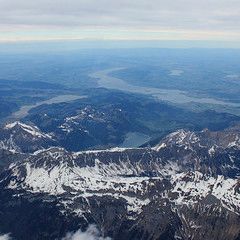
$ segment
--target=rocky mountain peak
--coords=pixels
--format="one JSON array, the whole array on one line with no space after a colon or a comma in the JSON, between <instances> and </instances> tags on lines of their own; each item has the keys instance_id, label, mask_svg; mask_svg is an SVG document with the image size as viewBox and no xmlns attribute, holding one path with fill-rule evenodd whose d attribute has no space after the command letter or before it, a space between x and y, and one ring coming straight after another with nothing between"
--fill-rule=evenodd
<instances>
[{"instance_id":1,"label":"rocky mountain peak","mask_svg":"<svg viewBox=\"0 0 240 240\"><path fill-rule=\"evenodd\" d=\"M14 213L5 202L0 202L2 213L0 224L4 224L1 220L11 221L24 205L28 209L44 212L44 216L36 216L35 221L42 221L41 217L61 222L66 221L77 229L93 223L114 239L164 239L164 235L171 239L187 239L200 240L204 234L208 234L208 239L235 240L240 236L240 186L239 179L240 165L239 161L240 153L238 142L238 132L230 129L222 132L194 132L182 130L169 134L155 146L151 148L116 148L101 150L71 152L59 147L52 147L21 155L0 176L0 199L8 199L14 207ZM54 220L46 209L55 209ZM144 232L144 238L138 238ZM28 221L28 214L23 221ZM232 145L233 139L236 144ZM13 221L16 226L19 224ZM18 153L14 153L15 158ZM56 235L52 239L56 239Z\"/></svg>"}]
</instances>

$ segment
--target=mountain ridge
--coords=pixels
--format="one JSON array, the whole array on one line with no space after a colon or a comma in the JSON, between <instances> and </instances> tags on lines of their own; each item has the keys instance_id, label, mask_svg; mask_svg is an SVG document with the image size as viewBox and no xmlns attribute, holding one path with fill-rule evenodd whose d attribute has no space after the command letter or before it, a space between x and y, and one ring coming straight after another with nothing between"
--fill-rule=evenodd
<instances>
[{"instance_id":1,"label":"mountain ridge","mask_svg":"<svg viewBox=\"0 0 240 240\"><path fill-rule=\"evenodd\" d=\"M0 225L0 232L6 233L11 232L16 239L26 239L27 234L32 234L39 222L48 219L42 227L41 232L37 231L30 239L61 239L67 232L86 229L89 224L95 224L101 231L104 236L109 236L116 240L129 239L183 239L220 239L237 240L240 236L240 197L239 162L240 150L239 137L240 129L236 128L217 132L205 131L193 132L182 129L168 135L152 148L118 148L92 151L70 152L58 147L52 147L36 151L32 153L23 153L9 152L9 154L18 154L22 157L12 163L0 175L1 202ZM29 221L30 215L34 220L30 227L23 227L25 233L17 233L14 229L23 225L15 220L16 216L24 221ZM54 231L49 221L60 224ZM26 209L26 216L20 216L21 208ZM33 212L42 212L39 216L33 216ZM54 213L47 212L49 208L53 209ZM11 205L15 211L10 210ZM16 226L12 229L8 226Z\"/></svg>"}]
</instances>

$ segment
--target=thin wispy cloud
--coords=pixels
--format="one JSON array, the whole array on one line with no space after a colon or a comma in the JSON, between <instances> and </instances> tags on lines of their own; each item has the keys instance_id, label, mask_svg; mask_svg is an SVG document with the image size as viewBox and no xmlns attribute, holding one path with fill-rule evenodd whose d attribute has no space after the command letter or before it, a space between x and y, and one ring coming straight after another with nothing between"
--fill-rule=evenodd
<instances>
[{"instance_id":1,"label":"thin wispy cloud","mask_svg":"<svg viewBox=\"0 0 240 240\"><path fill-rule=\"evenodd\" d=\"M176 0L172 1L158 0L139 0L135 1L125 0L53 0L12 0L8 1L4 0L0 0L0 40L10 38L14 39L55 38L68 38L113 39L196 39L240 40L240 1L236 0ZM41 34L36 34L39 30Z\"/></svg>"}]
</instances>

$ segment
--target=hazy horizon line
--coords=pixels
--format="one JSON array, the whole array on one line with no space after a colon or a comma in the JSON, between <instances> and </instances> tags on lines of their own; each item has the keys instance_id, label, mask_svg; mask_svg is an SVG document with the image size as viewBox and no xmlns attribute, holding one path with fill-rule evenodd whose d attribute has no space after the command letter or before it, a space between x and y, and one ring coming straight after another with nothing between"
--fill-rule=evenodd
<instances>
[{"instance_id":1,"label":"hazy horizon line","mask_svg":"<svg viewBox=\"0 0 240 240\"><path fill-rule=\"evenodd\" d=\"M23 50L39 51L50 48L54 51L59 49L60 50L65 50L88 49L114 49L123 48L140 49L146 48L150 49L152 48L167 49L165 48L196 49L240 49L240 41L225 41L203 40L141 40L126 40L118 39L120 40L98 39L94 40L84 39L52 39L50 40L34 40L22 41L0 42L0 51L8 52L9 51L25 51Z\"/></svg>"}]
</instances>

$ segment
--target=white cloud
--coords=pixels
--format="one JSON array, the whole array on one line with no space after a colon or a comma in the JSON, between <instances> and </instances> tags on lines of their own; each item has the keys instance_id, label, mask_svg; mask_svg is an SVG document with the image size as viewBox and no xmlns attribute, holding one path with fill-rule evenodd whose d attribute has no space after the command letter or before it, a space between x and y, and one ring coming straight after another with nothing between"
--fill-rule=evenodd
<instances>
[{"instance_id":1,"label":"white cloud","mask_svg":"<svg viewBox=\"0 0 240 240\"><path fill-rule=\"evenodd\" d=\"M69 233L61 240L111 240L111 238L107 237L106 238L102 237L100 232L99 231L96 227L95 225L89 225L89 226L85 232L83 232L80 230L77 231L73 233Z\"/></svg>"},{"instance_id":2,"label":"white cloud","mask_svg":"<svg viewBox=\"0 0 240 240\"><path fill-rule=\"evenodd\" d=\"M0 235L0 240L11 240L11 238L9 234L3 234L5 235Z\"/></svg>"}]
</instances>

